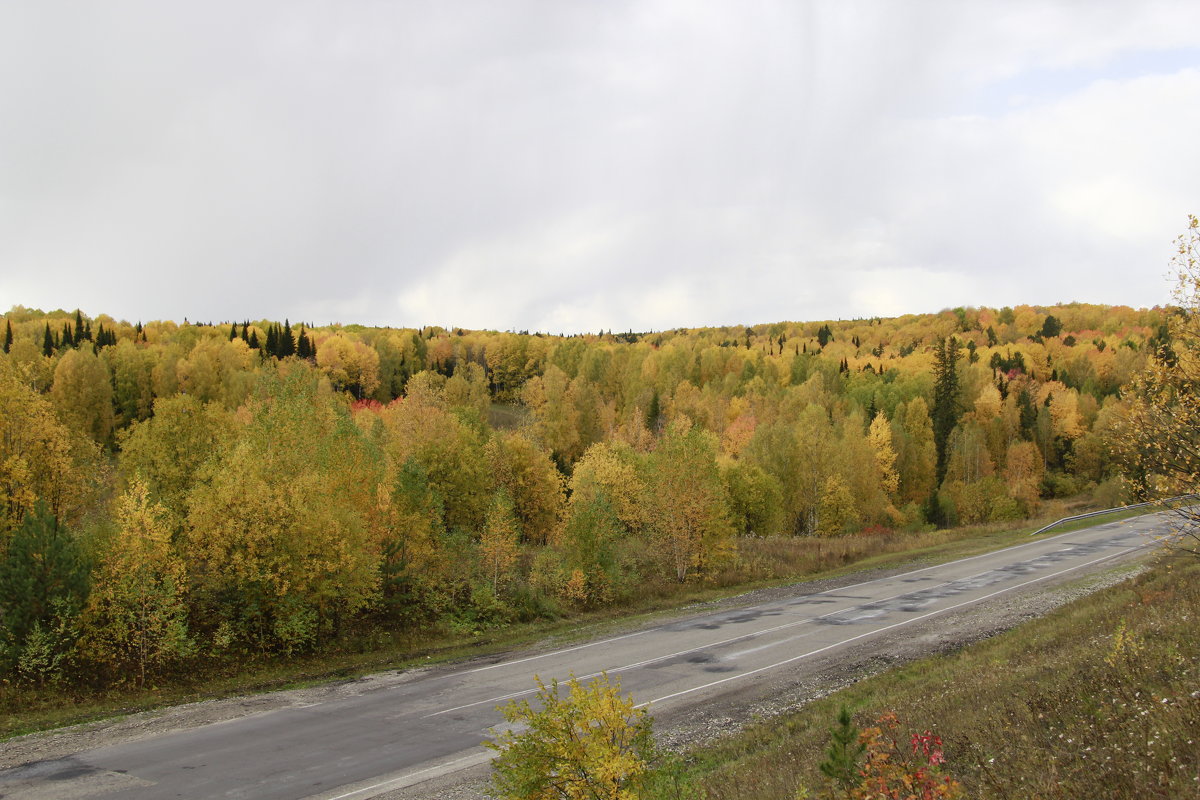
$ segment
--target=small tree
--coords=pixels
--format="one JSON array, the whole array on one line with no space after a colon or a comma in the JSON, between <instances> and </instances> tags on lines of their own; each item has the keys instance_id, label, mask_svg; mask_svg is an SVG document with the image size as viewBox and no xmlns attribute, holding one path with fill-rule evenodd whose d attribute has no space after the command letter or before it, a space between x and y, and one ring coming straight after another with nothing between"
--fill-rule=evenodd
<instances>
[{"instance_id":1,"label":"small tree","mask_svg":"<svg viewBox=\"0 0 1200 800\"><path fill-rule=\"evenodd\" d=\"M498 753L494 763L493 783L500 797L517 800L636 800L636 788L649 766L654 752L652 721L643 708L636 708L631 697L621 697L619 680L611 682L605 673L585 686L572 676L567 683L568 695L561 698L557 680L547 686L538 677L537 710L527 701L514 701L500 709L509 725L521 727L498 734L495 741L484 744Z\"/></svg>"},{"instance_id":2,"label":"small tree","mask_svg":"<svg viewBox=\"0 0 1200 800\"><path fill-rule=\"evenodd\" d=\"M145 483L136 478L130 488L118 501L115 515L119 530L98 570L96 584L84 613L86 631L81 647L92 660L117 670L128 669L133 671L137 685L144 685L147 673L190 655L194 646L187 632L185 599L186 581L183 563L170 547L170 531L162 507L150 501Z\"/></svg>"},{"instance_id":3,"label":"small tree","mask_svg":"<svg viewBox=\"0 0 1200 800\"><path fill-rule=\"evenodd\" d=\"M32 658L31 649L42 654L38 658L48 664L64 663L68 651L74 646L73 623L88 595L89 566L75 537L40 500L15 531L0 561L0 672L20 665L21 659ZM52 673L43 671L39 678L52 677Z\"/></svg>"}]
</instances>

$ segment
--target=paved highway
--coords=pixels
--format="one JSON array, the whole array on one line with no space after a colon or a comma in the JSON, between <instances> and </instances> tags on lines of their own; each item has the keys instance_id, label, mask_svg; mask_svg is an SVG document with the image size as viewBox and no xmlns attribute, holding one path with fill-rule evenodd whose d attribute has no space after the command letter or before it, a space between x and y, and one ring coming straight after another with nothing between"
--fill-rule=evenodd
<instances>
[{"instance_id":1,"label":"paved highway","mask_svg":"<svg viewBox=\"0 0 1200 800\"><path fill-rule=\"evenodd\" d=\"M603 670L620 678L624 690L659 714L736 690L774 670L804 670L807 660L842 647L1005 595L1099 569L1151 547L1153 534L1167 531L1171 518L1156 514L1064 534L1044 536L1003 550L807 595L799 585L794 596L762 605L688 616L650 628L553 651L509 655L489 663L473 662L457 668L415 671L409 679L386 689L302 707L286 708L0 771L0 797L8 799L123 797L150 800L162 798L322 798L326 800L359 800L483 763L489 752L480 747L490 727L502 722L495 706L533 693L535 673L544 679L593 676Z\"/></svg>"}]
</instances>

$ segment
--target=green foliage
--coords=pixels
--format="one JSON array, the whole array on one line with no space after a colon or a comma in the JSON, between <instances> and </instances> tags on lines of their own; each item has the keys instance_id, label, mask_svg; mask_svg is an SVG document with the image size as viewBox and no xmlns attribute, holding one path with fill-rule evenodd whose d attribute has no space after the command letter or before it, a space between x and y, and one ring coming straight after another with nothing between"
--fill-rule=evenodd
<instances>
[{"instance_id":1,"label":"green foliage","mask_svg":"<svg viewBox=\"0 0 1200 800\"><path fill-rule=\"evenodd\" d=\"M937 459L937 480L939 484L945 476L947 465L947 451L950 435L957 423L960 415L960 401L958 395L958 379L957 366L959 342L952 337L941 339L935 348L933 408L931 414Z\"/></svg>"},{"instance_id":2,"label":"green foliage","mask_svg":"<svg viewBox=\"0 0 1200 800\"><path fill-rule=\"evenodd\" d=\"M843 705L838 712L836 727L829 729L830 744L826 752L826 760L819 764L820 772L828 778L849 797L851 792L859 783L859 764L866 750L866 744L860 741L860 731L854 724L849 710Z\"/></svg>"},{"instance_id":3,"label":"green foliage","mask_svg":"<svg viewBox=\"0 0 1200 800\"><path fill-rule=\"evenodd\" d=\"M15 531L0 559L0 664L47 678L59 672L74 642L74 619L79 613L87 597L89 585L89 564L76 538L49 510L43 502L38 502Z\"/></svg>"},{"instance_id":4,"label":"green foliage","mask_svg":"<svg viewBox=\"0 0 1200 800\"><path fill-rule=\"evenodd\" d=\"M567 697L562 697L557 679L548 686L537 678L536 708L526 700L514 701L500 709L510 727L485 745L499 754L494 761L493 785L500 796L515 800L637 800L637 787L655 756L651 719L644 708L636 708L631 697L621 697L619 680L610 682L605 674L584 685L573 677L566 683Z\"/></svg>"}]
</instances>

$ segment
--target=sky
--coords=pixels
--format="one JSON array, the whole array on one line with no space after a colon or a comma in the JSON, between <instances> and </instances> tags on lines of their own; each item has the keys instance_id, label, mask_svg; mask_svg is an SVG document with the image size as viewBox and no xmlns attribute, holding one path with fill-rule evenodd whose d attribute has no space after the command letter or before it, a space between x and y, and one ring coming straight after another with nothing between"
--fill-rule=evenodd
<instances>
[{"instance_id":1,"label":"sky","mask_svg":"<svg viewBox=\"0 0 1200 800\"><path fill-rule=\"evenodd\" d=\"M954 307L1083 302L1148 306L1169 302L1171 243L1200 206L1200 4L1191 0L984 2L813 0L478 0L423 2L271 0L191 3L13 0L0 4L0 307L75 308L128 320L281 320L575 333L888 316Z\"/></svg>"}]
</instances>

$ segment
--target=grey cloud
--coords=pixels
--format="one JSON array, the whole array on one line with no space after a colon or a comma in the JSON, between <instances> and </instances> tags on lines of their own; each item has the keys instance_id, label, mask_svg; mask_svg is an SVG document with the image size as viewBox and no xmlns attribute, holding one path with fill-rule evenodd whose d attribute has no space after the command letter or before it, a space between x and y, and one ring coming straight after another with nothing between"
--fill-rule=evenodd
<instances>
[{"instance_id":1,"label":"grey cloud","mask_svg":"<svg viewBox=\"0 0 1200 800\"><path fill-rule=\"evenodd\" d=\"M0 305L77 305L130 318L296 317L373 324L447 324L524 329L646 328L866 315L903 302L974 304L1074 299L1151 302L1166 294L1145 289L1145 264L1161 274L1170 237L1189 209L1179 178L1197 185L1190 163L1162 173L1171 146L1195 140L1200 122L1150 98L1129 135L1141 141L1159 124L1163 135L1104 157L1079 153L1061 131L1114 116L1096 98L1049 98L1050 106L955 119L970 94L1059 63L1102 65L1114 53L1200 45L1196 13L1187 4L1077 4L845 3L506 3L12 4L0 12ZM1082 223L1061 207L1080 187L1105 177L1162 197L1156 216L1125 232ZM1122 87L1121 103L1152 96L1152 87ZM905 281L936 280L937 290L906 292ZM1172 86L1186 100L1197 84L1178 79Z\"/></svg>"}]
</instances>

